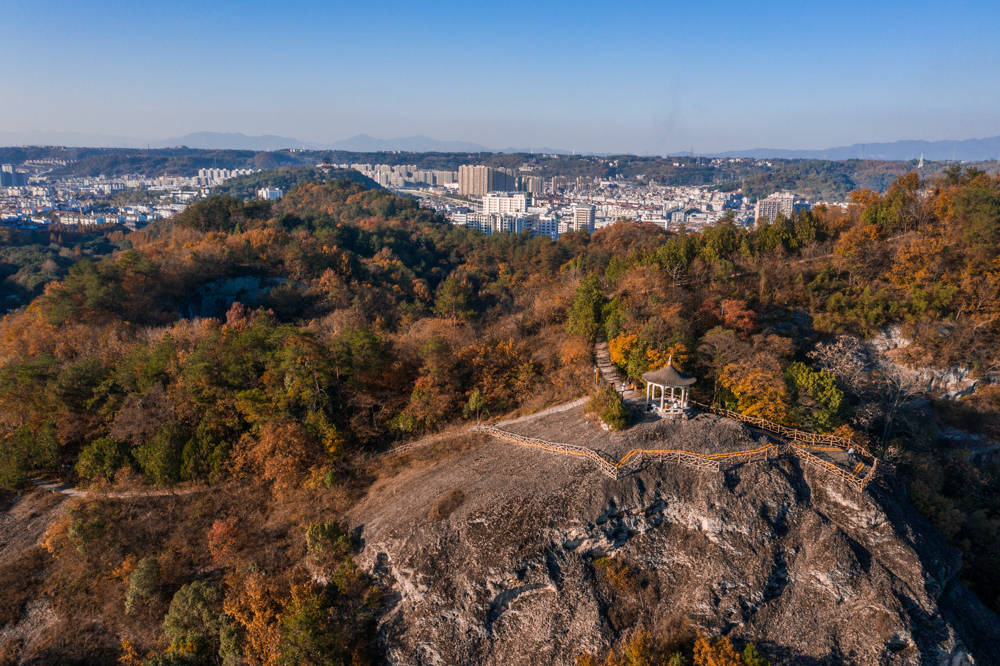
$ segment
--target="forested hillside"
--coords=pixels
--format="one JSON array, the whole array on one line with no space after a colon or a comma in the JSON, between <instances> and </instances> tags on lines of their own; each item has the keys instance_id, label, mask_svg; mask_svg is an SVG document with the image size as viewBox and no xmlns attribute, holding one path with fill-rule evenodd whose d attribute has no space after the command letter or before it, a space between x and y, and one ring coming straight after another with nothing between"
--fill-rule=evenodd
<instances>
[{"instance_id":1,"label":"forested hillside","mask_svg":"<svg viewBox=\"0 0 1000 666\"><path fill-rule=\"evenodd\" d=\"M866 357L857 344L895 323L912 343L901 360L914 367L964 367L981 380L993 378L1000 360L1000 178L957 167L926 183L912 173L896 180L884 195L856 190L848 212L820 209L749 231L725 222L698 234L670 234L655 227L621 223L591 235L569 234L556 241L519 235L486 236L455 226L409 199L347 180L300 184L274 203L219 196L199 202L176 217L130 235L131 248L101 259L78 261L27 308L7 315L0 325L0 486L16 491L41 474L80 484L239 487L255 511L272 495L342 508L366 478L357 470L360 457L458 420L536 408L583 394L593 375L592 342L607 338L614 361L633 379L672 358L699 378L695 398L814 430L852 433L896 465L914 503L965 555L964 575L986 604L1000 612L1000 485L996 452L971 453L968 441L1000 441L1000 391L990 384L961 400L946 400L907 381L894 364ZM377 594L351 566L349 537L287 499L282 546L255 549L234 517L207 522L204 506L184 525L207 534L210 551L199 554L143 522L142 510L97 501L74 511L31 567L57 570L67 586L46 589L73 604L93 593L102 599L127 589L129 598L148 630L141 653L163 645L159 620L173 652L202 655L273 654L292 664L316 650L362 658L372 649L367 632ZM290 573L264 580L294 555L327 572L330 585L318 586ZM213 567L218 576L207 582L193 572ZM184 555L162 572L167 552Z\"/></svg>"},{"instance_id":2,"label":"forested hillside","mask_svg":"<svg viewBox=\"0 0 1000 666\"><path fill-rule=\"evenodd\" d=\"M328 180L349 180L370 188L379 188L376 183L355 170L308 167L285 167L287 168L271 169L233 178L214 188L212 193L246 198L255 197L258 189L265 187L279 188L286 191L300 184L322 182Z\"/></svg>"},{"instance_id":3,"label":"forested hillside","mask_svg":"<svg viewBox=\"0 0 1000 666\"><path fill-rule=\"evenodd\" d=\"M264 152L245 150L199 150L180 147L165 149L144 150L136 149L66 149L71 154L77 155L76 161L54 170L51 175L58 177L71 177L75 176L90 177L140 173L158 175L195 175L201 168L216 168L239 169L246 168L271 169L283 166L306 164L304 158L288 151Z\"/></svg>"},{"instance_id":4,"label":"forested hillside","mask_svg":"<svg viewBox=\"0 0 1000 666\"><path fill-rule=\"evenodd\" d=\"M4 312L25 305L41 293L46 283L64 277L71 266L82 258L97 259L128 246L121 234L102 230L90 230L52 225L51 228L35 230L0 229L0 309Z\"/></svg>"}]
</instances>

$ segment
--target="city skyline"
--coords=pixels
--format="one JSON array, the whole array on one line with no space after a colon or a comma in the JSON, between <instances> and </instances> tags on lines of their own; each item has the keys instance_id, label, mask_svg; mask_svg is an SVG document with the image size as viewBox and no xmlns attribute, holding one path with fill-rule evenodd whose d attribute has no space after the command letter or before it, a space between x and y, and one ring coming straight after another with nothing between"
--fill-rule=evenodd
<instances>
[{"instance_id":1,"label":"city skyline","mask_svg":"<svg viewBox=\"0 0 1000 666\"><path fill-rule=\"evenodd\" d=\"M309 143L329 143L359 134L387 137L427 136L491 147L550 147L579 152L655 154L707 153L767 147L797 149L910 139L963 139L1000 134L1000 49L988 34L1000 11L985 1L946 6L923 3L846 4L831 10L774 2L763 8L720 1L702 9L674 3L646 9L590 3L533 5L514 3L495 10L457 4L426 7L399 5L329 7L315 2L176 4L163 8L114 3L23 2L14 0L0 29L0 52L11 65L0 72L0 86L17 102L0 106L0 134L125 137L142 143L203 131L289 136Z\"/></svg>"}]
</instances>

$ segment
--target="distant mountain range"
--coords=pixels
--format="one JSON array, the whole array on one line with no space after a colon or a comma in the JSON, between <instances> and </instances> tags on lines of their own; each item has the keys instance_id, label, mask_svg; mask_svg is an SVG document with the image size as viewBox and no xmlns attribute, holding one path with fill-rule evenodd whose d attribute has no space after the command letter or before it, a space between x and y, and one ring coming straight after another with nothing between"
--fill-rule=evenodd
<instances>
[{"instance_id":1,"label":"distant mountain range","mask_svg":"<svg viewBox=\"0 0 1000 666\"><path fill-rule=\"evenodd\" d=\"M838 160L861 159L903 161L918 159L923 155L925 160L942 161L952 160L967 161L986 161L1000 159L1000 136L976 139L931 141L913 140L905 140L890 142L860 144L823 149L769 149L765 148L717 153L709 156L718 157L745 157L761 159L771 158L790 159L809 159Z\"/></svg>"},{"instance_id":2,"label":"distant mountain range","mask_svg":"<svg viewBox=\"0 0 1000 666\"><path fill-rule=\"evenodd\" d=\"M225 149L276 150L290 148L299 148L315 150L339 150L351 152L384 152L391 151L414 152L449 152L466 153L489 152L517 153L540 152L566 154L570 151L545 147L531 148L491 148L474 142L441 140L419 135L384 139L364 134L360 134L330 143L306 142L293 138L270 135L260 136L249 136L239 133L199 132L155 143L156 147L170 147L182 145L192 148Z\"/></svg>"},{"instance_id":3,"label":"distant mountain range","mask_svg":"<svg viewBox=\"0 0 1000 666\"><path fill-rule=\"evenodd\" d=\"M306 143L296 139L274 135L249 136L241 133L225 132L197 132L178 137L171 138L149 144L151 147L162 148L185 146L189 148L267 151L287 149L305 149L313 147Z\"/></svg>"},{"instance_id":4,"label":"distant mountain range","mask_svg":"<svg viewBox=\"0 0 1000 666\"><path fill-rule=\"evenodd\" d=\"M158 148L185 146L189 148L270 151L286 149L337 150L356 152L383 152L387 151L476 153L481 152L569 154L570 151L548 147L523 147L491 148L474 142L441 140L423 136L400 137L384 139L362 134L330 143L312 142L276 135L251 136L233 132L198 132L153 142L119 136L63 132L0 132L0 145L59 145L87 147ZM861 144L821 149L791 149L761 148L713 153L708 157L730 157L840 160L861 159L901 161L918 159L922 155L927 160L987 161L1000 159L1000 136L979 139L934 141L912 140ZM686 151L673 155L690 155Z\"/></svg>"}]
</instances>

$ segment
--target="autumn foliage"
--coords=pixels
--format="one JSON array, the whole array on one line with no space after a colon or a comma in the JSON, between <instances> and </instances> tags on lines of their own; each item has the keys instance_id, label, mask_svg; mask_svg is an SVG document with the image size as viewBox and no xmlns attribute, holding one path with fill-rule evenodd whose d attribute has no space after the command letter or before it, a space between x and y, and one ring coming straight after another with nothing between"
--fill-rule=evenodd
<instances>
[{"instance_id":1,"label":"autumn foliage","mask_svg":"<svg viewBox=\"0 0 1000 666\"><path fill-rule=\"evenodd\" d=\"M621 222L592 234L568 234L557 241L523 234L489 236L454 226L410 199L345 180L303 184L274 205L211 197L174 219L122 237L122 250L78 256L29 306L7 314L0 325L0 487L21 489L33 475L62 476L75 483L249 487L278 504L317 489L347 495L360 483L355 462L405 439L460 421L535 409L583 395L593 386L592 343L607 339L612 359L632 381L668 362L696 377L692 398L814 430L850 432L896 463L918 506L965 554L963 575L993 610L1000 609L1000 588L994 575L1000 544L997 465L961 453L943 434L958 428L995 440L997 404L984 392L950 404L912 388L890 365L816 353L840 340L872 337L893 324L910 343L903 359L917 366L965 368L975 378L989 377L1000 364L1000 177L957 167L931 183L909 174L883 193L857 192L846 209L821 207L748 230L726 220L697 234ZM175 594L202 568L215 567L214 589L188 588L176 608L193 608L204 623L178 630L178 648L239 655L252 663L298 662L318 652L364 661L376 594L340 550L323 560L307 556L304 534L255 534L259 541L281 540L281 552L248 559L255 545L231 516L212 516L196 528L198 555L182 561L161 534L145 534L159 551L124 544L112 527L132 518L104 504L72 511L51 531L45 551L84 592L115 584L121 598L108 607L123 614L127 580L139 569L132 608L161 622ZM707 664L736 663L727 644L705 640L687 656ZM294 575L274 576L289 560L303 563ZM107 575L88 580L72 558ZM638 639L629 654L646 655L649 644ZM154 643L129 642L131 656ZM154 584L152 563L154 557L164 583ZM322 642L334 629L344 631L333 644ZM925 411L906 411L920 397Z\"/></svg>"}]
</instances>

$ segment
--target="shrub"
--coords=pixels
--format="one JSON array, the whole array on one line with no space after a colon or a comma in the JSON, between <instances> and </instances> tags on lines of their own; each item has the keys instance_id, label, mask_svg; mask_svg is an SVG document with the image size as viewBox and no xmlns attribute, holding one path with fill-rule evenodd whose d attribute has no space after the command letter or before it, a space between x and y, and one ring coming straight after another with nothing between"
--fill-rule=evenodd
<instances>
[{"instance_id":1,"label":"shrub","mask_svg":"<svg viewBox=\"0 0 1000 666\"><path fill-rule=\"evenodd\" d=\"M621 396L611 386L602 386L593 390L586 408L587 413L593 415L613 430L622 430L628 425L628 410Z\"/></svg>"},{"instance_id":2,"label":"shrub","mask_svg":"<svg viewBox=\"0 0 1000 666\"><path fill-rule=\"evenodd\" d=\"M682 653L678 652L674 652L669 658L666 666L688 666L689 662L686 657Z\"/></svg>"},{"instance_id":3,"label":"shrub","mask_svg":"<svg viewBox=\"0 0 1000 666\"><path fill-rule=\"evenodd\" d=\"M222 623L222 593L212 585L201 581L196 581L184 585L175 593L163 622L164 631L170 642L170 652L182 654L214 654L218 652L219 635Z\"/></svg>"},{"instance_id":4,"label":"shrub","mask_svg":"<svg viewBox=\"0 0 1000 666\"><path fill-rule=\"evenodd\" d=\"M147 479L158 485L169 485L176 482L180 476L180 465L181 453L186 434L180 423L172 422L161 427L154 436L134 451L135 457Z\"/></svg>"},{"instance_id":5,"label":"shrub","mask_svg":"<svg viewBox=\"0 0 1000 666\"><path fill-rule=\"evenodd\" d=\"M128 462L127 454L123 449L122 445L107 437L103 437L90 442L80 453L76 466L77 473L82 477L93 480L100 478L109 479L113 477L118 470L125 466Z\"/></svg>"},{"instance_id":6,"label":"shrub","mask_svg":"<svg viewBox=\"0 0 1000 666\"><path fill-rule=\"evenodd\" d=\"M148 556L141 559L130 575L125 602L125 612L131 616L137 609L137 603L142 600L153 600L159 596L160 574L160 567L156 558Z\"/></svg>"},{"instance_id":7,"label":"shrub","mask_svg":"<svg viewBox=\"0 0 1000 666\"><path fill-rule=\"evenodd\" d=\"M638 591L639 581L634 571L625 563L605 556L598 558L593 562L595 569L603 580L617 592L625 594L634 594Z\"/></svg>"},{"instance_id":8,"label":"shrub","mask_svg":"<svg viewBox=\"0 0 1000 666\"><path fill-rule=\"evenodd\" d=\"M74 544L78 552L86 554L89 546L106 534L112 522L106 510L106 505L95 504L73 507L67 512L70 519L68 530L66 534L69 541Z\"/></svg>"},{"instance_id":9,"label":"shrub","mask_svg":"<svg viewBox=\"0 0 1000 666\"><path fill-rule=\"evenodd\" d=\"M595 341L603 323L602 319L605 299L596 276L587 275L580 283L576 291L566 324L567 330L570 334L582 337L591 342Z\"/></svg>"},{"instance_id":10,"label":"shrub","mask_svg":"<svg viewBox=\"0 0 1000 666\"><path fill-rule=\"evenodd\" d=\"M207 533L208 550L214 562L218 564L227 564L233 560L239 547L240 536L235 519L218 519L213 522Z\"/></svg>"},{"instance_id":11,"label":"shrub","mask_svg":"<svg viewBox=\"0 0 1000 666\"><path fill-rule=\"evenodd\" d=\"M18 488L25 483L28 477L28 470L25 458L21 451L12 446L7 445L0 447L0 488L12 490Z\"/></svg>"},{"instance_id":12,"label":"shrub","mask_svg":"<svg viewBox=\"0 0 1000 666\"><path fill-rule=\"evenodd\" d=\"M815 370L796 360L785 369L785 376L797 403L795 414L800 423L807 427L828 431L834 428L844 400L844 394L838 387L833 375L823 370Z\"/></svg>"},{"instance_id":13,"label":"shrub","mask_svg":"<svg viewBox=\"0 0 1000 666\"><path fill-rule=\"evenodd\" d=\"M32 471L53 467L58 459L59 447L52 424L46 424L41 427L22 426L7 434L0 449L0 488L15 489L23 485Z\"/></svg>"},{"instance_id":14,"label":"shrub","mask_svg":"<svg viewBox=\"0 0 1000 666\"><path fill-rule=\"evenodd\" d=\"M702 635L695 642L693 650L694 660L694 666L740 666L742 660L727 637L721 637L712 642L706 637Z\"/></svg>"},{"instance_id":15,"label":"shrub","mask_svg":"<svg viewBox=\"0 0 1000 666\"><path fill-rule=\"evenodd\" d=\"M770 666L770 662L760 654L755 644L753 643L747 643L742 653L742 659L745 666Z\"/></svg>"},{"instance_id":16,"label":"shrub","mask_svg":"<svg viewBox=\"0 0 1000 666\"><path fill-rule=\"evenodd\" d=\"M281 640L280 647L281 663L294 664L325 664L348 663L350 656L347 652L342 629L335 620L330 612L328 601L323 593L306 586L298 586L292 590L292 599L281 620Z\"/></svg>"},{"instance_id":17,"label":"shrub","mask_svg":"<svg viewBox=\"0 0 1000 666\"><path fill-rule=\"evenodd\" d=\"M306 531L305 537L308 552L313 556L319 559L326 559L341 560L349 557L354 545L348 534L335 522L310 524Z\"/></svg>"},{"instance_id":18,"label":"shrub","mask_svg":"<svg viewBox=\"0 0 1000 666\"><path fill-rule=\"evenodd\" d=\"M241 626L226 615L223 615L219 635L219 656L222 666L237 666L244 663L243 652L244 632Z\"/></svg>"}]
</instances>

